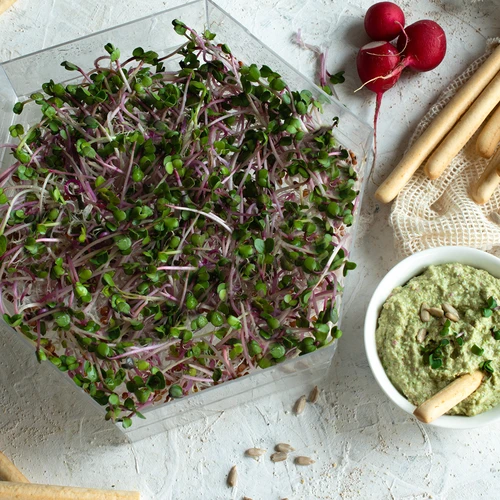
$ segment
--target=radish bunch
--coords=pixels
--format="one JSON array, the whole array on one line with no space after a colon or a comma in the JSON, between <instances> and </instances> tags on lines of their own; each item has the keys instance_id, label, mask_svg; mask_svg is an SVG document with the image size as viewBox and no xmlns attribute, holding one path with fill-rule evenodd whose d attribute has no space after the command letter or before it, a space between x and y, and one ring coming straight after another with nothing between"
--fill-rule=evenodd
<instances>
[{"instance_id":1,"label":"radish bunch","mask_svg":"<svg viewBox=\"0 0 500 500\"><path fill-rule=\"evenodd\" d=\"M405 28L405 16L400 7L391 2L384 1L372 5L365 14L364 26L367 33L374 41L363 46L358 53L356 61L358 74L364 86L377 95L374 120L375 138L376 145L376 130L379 112L383 94L396 84L403 70L407 67L419 72L431 71L441 63L446 53L446 36L442 28L435 22L431 20L421 20L410 25ZM397 37L396 45L389 43Z\"/></svg>"}]
</instances>

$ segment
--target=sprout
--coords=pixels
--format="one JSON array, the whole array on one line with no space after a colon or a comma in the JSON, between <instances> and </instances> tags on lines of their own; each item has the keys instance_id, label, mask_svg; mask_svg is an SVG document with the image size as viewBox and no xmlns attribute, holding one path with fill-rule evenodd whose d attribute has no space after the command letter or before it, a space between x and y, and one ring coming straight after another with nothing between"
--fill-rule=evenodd
<instances>
[{"instance_id":1,"label":"sprout","mask_svg":"<svg viewBox=\"0 0 500 500\"><path fill-rule=\"evenodd\" d=\"M335 327L343 275L354 267L344 246L356 205L358 179L352 156L332 136L336 120L328 127L320 126L317 103L310 92L290 90L282 76L267 66L241 65L226 45L213 43L214 33L198 34L178 20L173 28L186 42L166 57L137 47L129 59L121 60L120 50L109 42L89 73L67 60L61 65L84 76L82 82L65 85L50 81L43 84L43 91L14 106L14 113L21 113L28 102L40 108L39 121L26 130L19 124L9 128L15 144L5 144L17 161L0 176L0 273L3 320L36 343L38 360L48 359L107 410L107 417L129 427L144 407L159 401L178 398L327 345L342 334ZM165 59L180 60L178 71L164 71ZM6 314L6 302L12 302L13 315Z\"/></svg>"}]
</instances>

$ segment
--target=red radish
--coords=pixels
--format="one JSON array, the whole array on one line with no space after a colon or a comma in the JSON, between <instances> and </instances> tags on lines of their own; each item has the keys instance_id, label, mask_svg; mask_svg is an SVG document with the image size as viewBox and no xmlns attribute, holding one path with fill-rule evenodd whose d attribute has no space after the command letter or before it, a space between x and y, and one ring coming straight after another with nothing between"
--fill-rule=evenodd
<instances>
[{"instance_id":1,"label":"red radish","mask_svg":"<svg viewBox=\"0 0 500 500\"><path fill-rule=\"evenodd\" d=\"M446 53L446 36L442 28L435 22L431 20L421 20L407 27L397 40L397 48L402 53L403 59L402 63L405 67L409 67L417 71L422 72L430 71L438 66L442 61Z\"/></svg>"},{"instance_id":2,"label":"red radish","mask_svg":"<svg viewBox=\"0 0 500 500\"><path fill-rule=\"evenodd\" d=\"M388 90L393 87L399 78L403 68L399 54L396 48L388 42L380 41L368 43L360 49L356 61L358 74L365 87L377 94L374 120L375 142L375 152L376 150L376 133L378 117L383 94Z\"/></svg>"},{"instance_id":3,"label":"red radish","mask_svg":"<svg viewBox=\"0 0 500 500\"><path fill-rule=\"evenodd\" d=\"M401 8L392 2L384 1L372 5L367 11L364 20L364 26L367 33L373 40L380 41L390 41L400 35L405 24L405 17Z\"/></svg>"}]
</instances>

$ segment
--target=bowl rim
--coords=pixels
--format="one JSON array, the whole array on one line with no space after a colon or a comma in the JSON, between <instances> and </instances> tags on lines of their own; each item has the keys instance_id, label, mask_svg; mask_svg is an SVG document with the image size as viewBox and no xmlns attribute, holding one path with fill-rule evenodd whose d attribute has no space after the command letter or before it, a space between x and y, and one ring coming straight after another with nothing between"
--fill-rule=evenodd
<instances>
[{"instance_id":1,"label":"bowl rim","mask_svg":"<svg viewBox=\"0 0 500 500\"><path fill-rule=\"evenodd\" d=\"M403 285L410 279L422 273L428 266L449 263L460 263L484 270L500 279L500 258L481 250L463 246L444 246L423 250L405 258L390 269L378 284L369 302L366 312L364 326L364 338L365 350L370 368L375 379L379 386L391 401L406 412L412 415L416 407L407 400L394 386L388 377L381 363L377 350L375 336L379 315L382 307L392 290L397 286ZM469 429L479 427L500 419L500 405L483 413L473 416L444 415L427 425L444 428L457 429ZM420 423L414 416L416 421Z\"/></svg>"}]
</instances>

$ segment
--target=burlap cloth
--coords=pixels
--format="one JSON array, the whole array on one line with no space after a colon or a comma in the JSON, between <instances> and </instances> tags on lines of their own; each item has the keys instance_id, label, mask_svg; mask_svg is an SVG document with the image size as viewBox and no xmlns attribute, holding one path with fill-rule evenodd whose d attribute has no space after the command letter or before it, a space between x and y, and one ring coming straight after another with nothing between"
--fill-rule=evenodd
<instances>
[{"instance_id":1,"label":"burlap cloth","mask_svg":"<svg viewBox=\"0 0 500 500\"><path fill-rule=\"evenodd\" d=\"M476 182L489 161L478 156L475 150L477 132L457 156L439 179L432 181L427 179L421 167L407 185L400 193L392 206L390 222L394 230L396 249L403 257L428 248L449 245L463 245L488 251L500 246L500 188L496 190L489 202L484 205L477 205L469 196L470 187ZM486 53L469 66L464 72L447 87L419 124L409 142L409 147L417 139L442 108L447 104L460 87L464 84L499 43L500 39L489 40Z\"/></svg>"}]
</instances>

